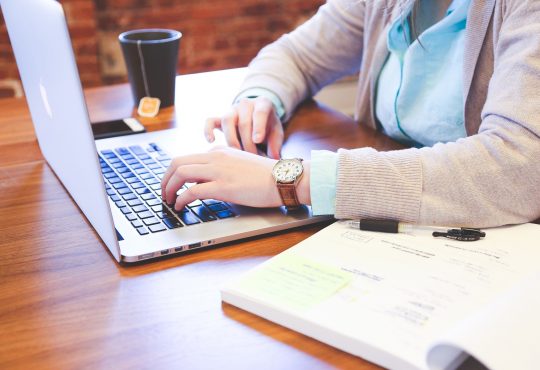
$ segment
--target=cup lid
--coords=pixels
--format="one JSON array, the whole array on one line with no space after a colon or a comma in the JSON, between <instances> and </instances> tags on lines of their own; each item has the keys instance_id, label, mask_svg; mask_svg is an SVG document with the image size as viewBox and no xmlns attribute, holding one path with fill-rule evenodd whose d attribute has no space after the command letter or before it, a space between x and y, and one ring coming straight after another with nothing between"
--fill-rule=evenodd
<instances>
[{"instance_id":1,"label":"cup lid","mask_svg":"<svg viewBox=\"0 0 540 370\"><path fill-rule=\"evenodd\" d=\"M119 35L119 41L123 43L138 43L139 41L146 44L151 44L168 42L176 40L182 38L182 33L176 30L168 29L151 28L149 29L137 29L124 32Z\"/></svg>"}]
</instances>

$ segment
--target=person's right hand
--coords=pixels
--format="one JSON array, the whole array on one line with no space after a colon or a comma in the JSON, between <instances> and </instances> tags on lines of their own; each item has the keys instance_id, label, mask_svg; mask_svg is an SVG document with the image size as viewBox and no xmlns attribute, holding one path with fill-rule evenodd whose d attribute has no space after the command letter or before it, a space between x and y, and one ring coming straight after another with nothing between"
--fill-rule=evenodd
<instances>
[{"instance_id":1,"label":"person's right hand","mask_svg":"<svg viewBox=\"0 0 540 370\"><path fill-rule=\"evenodd\" d=\"M279 159L284 137L283 127L271 101L264 97L258 97L254 99L243 98L237 104L233 105L228 113L222 117L209 118L206 122L205 129L205 136L210 143L215 140L214 129L220 129L224 134L228 145L232 147L256 154L258 154L256 144L267 143L267 154L270 158Z\"/></svg>"}]
</instances>

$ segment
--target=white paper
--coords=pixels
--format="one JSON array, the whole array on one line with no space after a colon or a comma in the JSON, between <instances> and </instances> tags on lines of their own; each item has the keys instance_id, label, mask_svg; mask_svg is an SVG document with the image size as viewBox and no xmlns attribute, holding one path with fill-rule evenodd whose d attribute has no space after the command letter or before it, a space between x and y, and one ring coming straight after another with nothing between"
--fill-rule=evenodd
<instances>
[{"instance_id":1,"label":"white paper","mask_svg":"<svg viewBox=\"0 0 540 370\"><path fill-rule=\"evenodd\" d=\"M457 346L440 346L430 356L439 360L438 366L454 368L456 357L460 357L461 345L472 345L487 358L492 356L480 345L484 339L466 343L463 338L484 338L483 333L474 331L483 323L460 325L479 311L484 311L500 297L510 291L520 281L540 268L540 249L533 240L540 240L540 226L530 224L491 230L487 230L487 238L474 242L463 242L433 238L425 231L408 234L387 234L361 231L336 223L285 252L310 263L327 265L349 273L352 278L346 285L320 302L302 310L294 310L272 296L256 296L257 302L280 309L285 314L274 320L287 327L287 315L300 317L326 330L327 335L338 333L343 340L331 340L331 344L391 368L395 356L414 368L427 369L427 357L430 349L436 341L460 327L461 332L449 337L448 343ZM371 358L360 349L351 351L351 343L366 344L393 356ZM251 292L241 291L242 284L237 282L224 289L230 295L237 295L249 300ZM279 260L272 259L255 269L275 268ZM508 331L513 325L512 321L506 321ZM251 278L249 273L239 280ZM492 312L498 318L502 313Z\"/></svg>"}]
</instances>

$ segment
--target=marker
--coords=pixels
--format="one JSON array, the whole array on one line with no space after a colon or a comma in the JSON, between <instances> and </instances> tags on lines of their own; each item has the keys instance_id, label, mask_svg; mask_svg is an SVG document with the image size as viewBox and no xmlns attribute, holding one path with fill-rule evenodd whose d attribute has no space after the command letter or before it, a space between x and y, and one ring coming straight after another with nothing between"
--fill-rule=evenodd
<instances>
[{"instance_id":1,"label":"marker","mask_svg":"<svg viewBox=\"0 0 540 370\"><path fill-rule=\"evenodd\" d=\"M345 222L348 226L362 230L389 233L398 233L412 231L413 225L400 222L396 220L384 219L363 219L359 220L349 220Z\"/></svg>"}]
</instances>

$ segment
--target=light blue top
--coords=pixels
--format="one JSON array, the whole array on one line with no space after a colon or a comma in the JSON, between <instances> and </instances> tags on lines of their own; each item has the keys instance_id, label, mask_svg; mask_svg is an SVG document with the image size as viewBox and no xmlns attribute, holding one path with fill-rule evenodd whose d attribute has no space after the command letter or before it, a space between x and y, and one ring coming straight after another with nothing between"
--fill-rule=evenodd
<instances>
[{"instance_id":1,"label":"light blue top","mask_svg":"<svg viewBox=\"0 0 540 370\"><path fill-rule=\"evenodd\" d=\"M376 100L376 116L386 134L394 139L412 146L432 146L438 142L450 142L466 136L464 121L462 78L465 28L468 8L471 0L454 0L448 9L446 17L422 33L419 44L417 39L410 45L410 36L409 23L396 20L389 29L388 40L389 57L379 76Z\"/></svg>"},{"instance_id":2,"label":"light blue top","mask_svg":"<svg viewBox=\"0 0 540 370\"><path fill-rule=\"evenodd\" d=\"M446 16L419 36L421 44L416 39L410 46L410 32L408 23L398 18L390 27L387 41L390 55L382 70L377 83L376 108L376 116L386 134L394 139L413 146L431 146L438 142L449 142L465 136L462 83L462 74L465 30L467 14L471 0L454 0L449 7ZM311 157L311 167L310 188L313 213L319 215L335 213L336 184L338 154L333 152L313 150ZM272 100L278 112L284 112L283 104L275 94L268 90L258 91ZM251 89L242 95L253 95Z\"/></svg>"}]
</instances>

